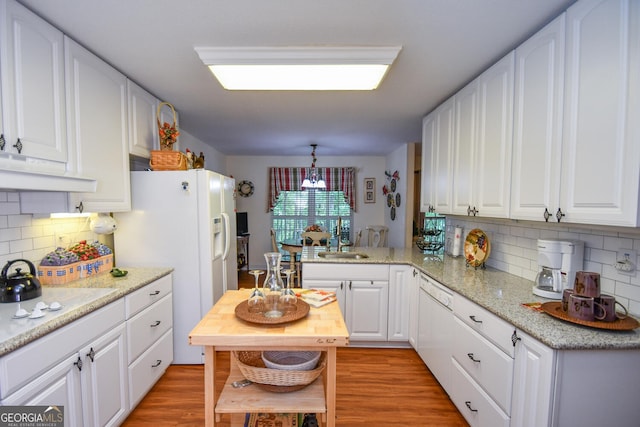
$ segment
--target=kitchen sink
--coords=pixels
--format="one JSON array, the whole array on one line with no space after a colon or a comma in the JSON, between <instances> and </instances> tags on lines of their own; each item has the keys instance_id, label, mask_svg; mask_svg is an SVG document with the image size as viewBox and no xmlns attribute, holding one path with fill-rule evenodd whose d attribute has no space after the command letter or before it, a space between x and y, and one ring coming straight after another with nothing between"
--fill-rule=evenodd
<instances>
[{"instance_id":1,"label":"kitchen sink","mask_svg":"<svg viewBox=\"0 0 640 427\"><path fill-rule=\"evenodd\" d=\"M331 259L361 259L370 257L367 254L354 252L319 252L317 255L324 258Z\"/></svg>"}]
</instances>

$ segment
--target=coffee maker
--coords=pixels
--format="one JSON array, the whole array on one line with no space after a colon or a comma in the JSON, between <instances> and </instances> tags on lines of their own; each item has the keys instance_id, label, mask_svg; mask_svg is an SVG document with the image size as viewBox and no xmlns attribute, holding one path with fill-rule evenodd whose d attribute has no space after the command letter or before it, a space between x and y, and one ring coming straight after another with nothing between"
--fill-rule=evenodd
<instances>
[{"instance_id":1,"label":"coffee maker","mask_svg":"<svg viewBox=\"0 0 640 427\"><path fill-rule=\"evenodd\" d=\"M538 239L537 243L538 255L538 263L540 270L535 279L535 283L533 287L533 294L550 299L561 299L563 290L568 288L572 288L575 280L576 271L582 270L583 266L584 246L584 242L575 240Z\"/></svg>"}]
</instances>

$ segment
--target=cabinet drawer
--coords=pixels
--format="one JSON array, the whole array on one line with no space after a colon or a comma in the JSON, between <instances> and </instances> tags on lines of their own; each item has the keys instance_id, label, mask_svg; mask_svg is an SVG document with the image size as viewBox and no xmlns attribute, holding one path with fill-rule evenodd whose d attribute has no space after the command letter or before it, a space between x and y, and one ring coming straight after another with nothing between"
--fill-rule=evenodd
<instances>
[{"instance_id":1,"label":"cabinet drawer","mask_svg":"<svg viewBox=\"0 0 640 427\"><path fill-rule=\"evenodd\" d=\"M90 341L113 329L115 326L124 322L124 304L121 298L87 315L76 321L44 336L31 343L0 358L0 399L3 399L16 390L47 371Z\"/></svg>"},{"instance_id":2,"label":"cabinet drawer","mask_svg":"<svg viewBox=\"0 0 640 427\"><path fill-rule=\"evenodd\" d=\"M172 295L167 295L161 300L139 313L131 319L127 321L128 359L129 363L132 362L154 342L172 327Z\"/></svg>"},{"instance_id":3,"label":"cabinet drawer","mask_svg":"<svg viewBox=\"0 0 640 427\"><path fill-rule=\"evenodd\" d=\"M467 299L462 297L457 297L454 309L456 316L476 331L499 347L512 358L514 357L514 348L511 337L515 329L512 325Z\"/></svg>"},{"instance_id":4,"label":"cabinet drawer","mask_svg":"<svg viewBox=\"0 0 640 427\"><path fill-rule=\"evenodd\" d=\"M303 279L330 280L380 280L389 281L389 266L380 264L338 264L316 263L303 263Z\"/></svg>"},{"instance_id":5,"label":"cabinet drawer","mask_svg":"<svg viewBox=\"0 0 640 427\"><path fill-rule=\"evenodd\" d=\"M471 427L509 427L510 423L510 419L465 371L455 360L453 360L452 379L452 384L450 396L454 403Z\"/></svg>"},{"instance_id":6,"label":"cabinet drawer","mask_svg":"<svg viewBox=\"0 0 640 427\"><path fill-rule=\"evenodd\" d=\"M460 320L455 318L453 355L456 360L466 371L496 402L506 413L510 414L513 371L513 359L507 355Z\"/></svg>"},{"instance_id":7,"label":"cabinet drawer","mask_svg":"<svg viewBox=\"0 0 640 427\"><path fill-rule=\"evenodd\" d=\"M129 367L129 388L130 406L132 410L148 391L162 375L173 360L173 342L172 329L169 329L163 336L136 360Z\"/></svg>"},{"instance_id":8,"label":"cabinet drawer","mask_svg":"<svg viewBox=\"0 0 640 427\"><path fill-rule=\"evenodd\" d=\"M129 319L142 310L159 300L172 291L172 276L171 274L158 279L134 292L133 292L125 297L126 315L126 319Z\"/></svg>"}]
</instances>

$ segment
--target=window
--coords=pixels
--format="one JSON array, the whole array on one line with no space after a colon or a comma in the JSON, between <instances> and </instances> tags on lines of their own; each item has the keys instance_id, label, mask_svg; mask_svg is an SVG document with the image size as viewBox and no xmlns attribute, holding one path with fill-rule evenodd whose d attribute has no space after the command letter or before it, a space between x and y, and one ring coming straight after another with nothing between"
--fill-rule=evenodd
<instances>
[{"instance_id":1,"label":"window","mask_svg":"<svg viewBox=\"0 0 640 427\"><path fill-rule=\"evenodd\" d=\"M350 241L350 232L352 220L352 210L342 191L303 190L305 191L281 191L272 212L272 226L279 240L291 240L300 238L300 232L309 225L318 224L335 236L339 216L342 221L341 238Z\"/></svg>"}]
</instances>

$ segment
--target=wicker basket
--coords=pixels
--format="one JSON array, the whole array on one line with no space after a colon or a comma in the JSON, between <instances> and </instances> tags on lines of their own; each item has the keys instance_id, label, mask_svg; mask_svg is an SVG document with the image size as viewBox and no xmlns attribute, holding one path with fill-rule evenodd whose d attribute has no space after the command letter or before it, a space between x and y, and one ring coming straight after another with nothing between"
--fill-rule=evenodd
<instances>
[{"instance_id":1,"label":"wicker basket","mask_svg":"<svg viewBox=\"0 0 640 427\"><path fill-rule=\"evenodd\" d=\"M177 151L171 151L153 150L151 153L150 168L154 171L187 170L187 158L184 153Z\"/></svg>"},{"instance_id":2,"label":"wicker basket","mask_svg":"<svg viewBox=\"0 0 640 427\"><path fill-rule=\"evenodd\" d=\"M259 351L234 351L233 355L241 372L245 378L270 391L279 392L288 392L298 390L303 388L310 384L320 376L326 365L326 353L322 352L320 359L315 369L303 371L299 371L272 369L266 368Z\"/></svg>"}]
</instances>

